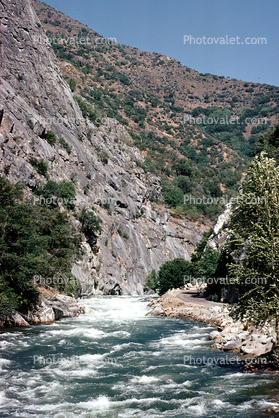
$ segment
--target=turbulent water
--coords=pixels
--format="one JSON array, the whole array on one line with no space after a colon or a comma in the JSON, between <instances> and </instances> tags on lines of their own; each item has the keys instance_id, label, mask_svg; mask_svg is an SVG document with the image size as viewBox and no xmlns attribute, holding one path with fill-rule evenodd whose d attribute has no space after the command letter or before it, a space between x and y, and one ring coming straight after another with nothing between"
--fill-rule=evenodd
<instances>
[{"instance_id":1,"label":"turbulent water","mask_svg":"<svg viewBox=\"0 0 279 418\"><path fill-rule=\"evenodd\" d=\"M148 309L146 301L139 297L93 297L83 302L94 309L94 313L74 318L64 319L54 324L37 326L27 329L4 330L1 335L1 352L0 417L54 417L59 418L84 417L128 417L242 417L261 417L267 407L274 405L268 396L279 391L279 380L268 374L244 374L238 366L230 364L228 360L233 354L226 354L207 348L211 344L205 338L213 328L203 324L177 319L145 316ZM226 359L227 366L222 360Z\"/></svg>"}]
</instances>

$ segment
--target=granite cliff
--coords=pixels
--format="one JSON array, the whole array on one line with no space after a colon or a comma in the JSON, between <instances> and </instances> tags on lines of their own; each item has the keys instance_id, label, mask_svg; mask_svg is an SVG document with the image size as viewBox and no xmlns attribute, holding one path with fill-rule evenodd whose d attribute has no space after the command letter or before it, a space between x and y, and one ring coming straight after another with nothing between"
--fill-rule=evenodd
<instances>
[{"instance_id":1,"label":"granite cliff","mask_svg":"<svg viewBox=\"0 0 279 418\"><path fill-rule=\"evenodd\" d=\"M146 172L140 167L143 157L139 150L133 146L133 141L123 126L113 119L105 118L99 128L84 118L69 86L62 76L51 46L47 44L38 44L37 39L45 33L29 0L0 0L0 169L0 173L13 183L20 181L26 185L26 195L30 195L39 183L46 183L46 178L38 173L30 162L34 159L47 161L49 179L56 181L73 181L76 189L76 213L84 207L94 207L102 221L102 232L94 246L90 246L84 237L83 247L85 251L83 259L73 265L72 274L81 280L83 294L101 293L106 294L142 294L144 281L152 269L157 269L166 261L180 256L188 260L195 246L208 226L173 217L165 205L154 203L155 198L162 200L160 178ZM67 152L59 142L51 146L44 137L49 130L70 145L71 153ZM72 220L78 227L78 221L72 213Z\"/></svg>"}]
</instances>

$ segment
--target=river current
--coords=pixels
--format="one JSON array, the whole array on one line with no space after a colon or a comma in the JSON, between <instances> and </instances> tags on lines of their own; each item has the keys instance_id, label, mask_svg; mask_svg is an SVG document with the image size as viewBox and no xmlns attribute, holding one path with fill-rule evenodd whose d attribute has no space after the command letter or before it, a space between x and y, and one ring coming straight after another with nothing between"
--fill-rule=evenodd
<instances>
[{"instance_id":1,"label":"river current","mask_svg":"<svg viewBox=\"0 0 279 418\"><path fill-rule=\"evenodd\" d=\"M214 328L205 324L180 319L144 316L149 311L144 297L99 297L83 300L95 312L75 318L65 318L53 324L35 326L28 328L5 329L1 331L0 354L0 417L45 417L65 418L80 417L126 418L193 417L263 417L265 408L277 404L269 400L270 396L279 392L279 379L269 374L242 373L239 365L229 361L235 355L209 349L210 342L205 338Z\"/></svg>"}]
</instances>

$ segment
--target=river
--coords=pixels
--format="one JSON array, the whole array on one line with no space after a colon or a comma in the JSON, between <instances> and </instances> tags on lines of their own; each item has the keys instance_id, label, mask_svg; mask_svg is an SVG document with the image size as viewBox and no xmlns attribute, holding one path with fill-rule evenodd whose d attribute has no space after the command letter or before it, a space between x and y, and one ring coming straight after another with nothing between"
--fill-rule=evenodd
<instances>
[{"instance_id":1,"label":"river","mask_svg":"<svg viewBox=\"0 0 279 418\"><path fill-rule=\"evenodd\" d=\"M0 417L48 417L63 418L82 417L124 418L195 417L259 417L266 416L262 411L275 404L269 401L269 395L279 393L279 379L269 374L242 373L239 365L229 362L236 355L209 349L210 342L205 338L214 328L208 325L180 319L144 316L148 310L146 299L142 297L100 296L86 299L82 302L94 309L93 313L75 318L65 318L53 324L2 330L0 346L1 355L0 394Z\"/></svg>"}]
</instances>

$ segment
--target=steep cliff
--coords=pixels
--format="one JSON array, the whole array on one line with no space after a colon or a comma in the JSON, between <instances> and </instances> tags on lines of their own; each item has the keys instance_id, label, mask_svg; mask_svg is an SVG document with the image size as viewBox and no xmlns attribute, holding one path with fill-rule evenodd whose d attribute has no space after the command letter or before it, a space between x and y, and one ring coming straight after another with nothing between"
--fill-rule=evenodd
<instances>
[{"instance_id":1,"label":"steep cliff","mask_svg":"<svg viewBox=\"0 0 279 418\"><path fill-rule=\"evenodd\" d=\"M95 207L102 221L102 232L95 246L91 248L84 237L85 256L73 266L72 273L82 281L83 293L141 294L146 276L153 269L157 270L163 262L178 257L189 259L194 247L207 227L172 217L168 209L153 202L154 198L160 198L160 179L149 173L145 174L140 165L143 159L138 149L133 146L131 138L123 126L113 119L106 118L101 129L84 119L68 85L61 75L57 62L50 45L37 43L37 39L45 33L29 0L0 0L0 156L0 175L4 175L12 182L21 181L27 185L27 194L31 194L38 184L47 182L45 177L39 174L30 162L31 158L48 162L48 177L55 181L65 180L74 182L77 195L75 204L77 213L84 207ZM59 142L51 146L44 137L48 130L54 131L58 138L63 138L72 148L70 155ZM72 212L72 219L78 226L78 222Z\"/></svg>"}]
</instances>

